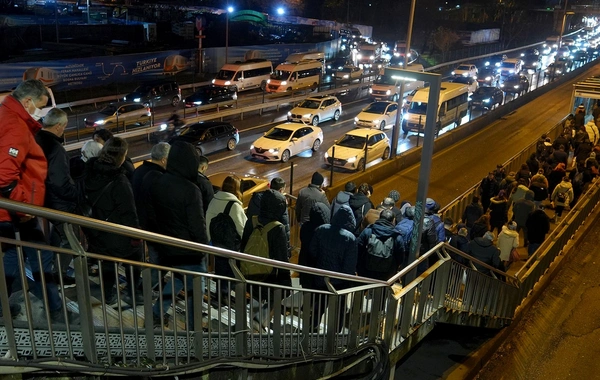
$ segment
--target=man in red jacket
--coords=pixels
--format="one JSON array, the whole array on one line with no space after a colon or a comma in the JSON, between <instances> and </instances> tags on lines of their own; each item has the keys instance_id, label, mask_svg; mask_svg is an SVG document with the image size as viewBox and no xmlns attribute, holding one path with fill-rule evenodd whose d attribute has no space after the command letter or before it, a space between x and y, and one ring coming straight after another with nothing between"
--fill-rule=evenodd
<instances>
[{"instance_id":1,"label":"man in red jacket","mask_svg":"<svg viewBox=\"0 0 600 380\"><path fill-rule=\"evenodd\" d=\"M0 196L14 200L40 206L44 206L45 192L45 182L47 174L47 162L41 147L35 142L35 134L42 128L39 122L41 110L47 103L50 94L40 80L27 80L18 85L11 95L5 98L0 107ZM38 261L36 249L22 247L33 275L35 283L32 290L37 297L42 300L46 299L52 322L65 322L62 302L53 275L54 254L49 251L41 250L41 261ZM29 242L44 242L45 240L36 218L31 215L12 213L5 209L0 209L0 236L14 239L16 230L20 233L21 240ZM16 247L3 244L6 279L6 287L10 296L12 290L12 284L19 276L20 269ZM42 273L46 280L46 294L43 293L41 278ZM18 312L17 308L13 307L12 313Z\"/></svg>"}]
</instances>

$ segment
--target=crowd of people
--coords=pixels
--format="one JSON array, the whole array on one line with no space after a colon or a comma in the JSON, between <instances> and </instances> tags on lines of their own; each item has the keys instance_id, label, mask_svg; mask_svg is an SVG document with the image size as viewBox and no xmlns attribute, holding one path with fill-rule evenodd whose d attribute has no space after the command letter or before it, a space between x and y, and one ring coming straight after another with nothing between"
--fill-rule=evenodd
<instances>
[{"instance_id":1,"label":"crowd of people","mask_svg":"<svg viewBox=\"0 0 600 380\"><path fill-rule=\"evenodd\" d=\"M3 197L153 232L176 238L285 262L292 256L286 184L281 177L272 178L269 189L253 195L246 210L242 202L241 181L234 175L227 176L223 183L212 184L205 174L210 162L189 143L177 141L172 144L161 142L152 147L150 159L135 168L128 156L128 143L105 129L96 129L92 139L83 145L80 156L70 160L61 142L68 120L64 110L52 109L40 124L36 113L49 97L45 86L35 79L21 83L0 107L0 192ZM587 124L578 126L578 115L565 123L564 134L554 142L542 135L537 151L517 173L505 173L501 165L481 181L480 193L466 209L459 224L439 215L440 205L428 197L424 217L420 252L424 253L440 242L445 242L494 267L504 270L511 261L511 251L519 245L519 232L524 231L524 244L532 252L542 243L551 223L544 210L551 201L557 222L565 209L572 205L599 170L595 156L597 132L592 146ZM309 185L299 192L294 215L300 227L299 263L309 267L385 280L407 265L416 209L394 190L374 204L372 185L348 182L330 203L323 189L324 176L315 171ZM203 252L174 245L164 245L97 230L83 229L84 243L91 252L128 260L153 263L196 272L214 270L217 274L234 277L229 260L216 256L213 263ZM68 284L74 281L69 270L72 257L42 250L40 263L32 249L23 248L36 281L32 290L43 299L40 276L45 277L47 305L53 322L63 322L72 316L63 309L57 283ZM0 210L0 236L13 238L20 232L21 239L33 242L49 241L54 247L70 248L62 222L50 220L51 229L47 240L36 217ZM142 305L140 267L126 268L127 286L124 295L119 294L115 264L102 265L105 305L112 305L120 299L133 305ZM191 276L174 276L165 284L156 271L152 271L152 286L162 288L162 295L153 305L154 326L167 326L172 294L178 294L185 289L189 310L193 310L191 291L193 284ZM238 266L247 279L291 286L290 272L265 265L243 263ZM7 289L10 293L19 271L16 247L7 245L3 247ZM305 288L328 290L324 277L300 273L300 283ZM256 313L255 319L265 320L273 306L266 301ZM331 285L339 290L353 285L352 280L331 279ZM18 305L11 305L11 315L19 314ZM226 297L230 290L224 285L219 288ZM193 328L192 312L187 326ZM569 152L575 152L572 165Z\"/></svg>"}]
</instances>

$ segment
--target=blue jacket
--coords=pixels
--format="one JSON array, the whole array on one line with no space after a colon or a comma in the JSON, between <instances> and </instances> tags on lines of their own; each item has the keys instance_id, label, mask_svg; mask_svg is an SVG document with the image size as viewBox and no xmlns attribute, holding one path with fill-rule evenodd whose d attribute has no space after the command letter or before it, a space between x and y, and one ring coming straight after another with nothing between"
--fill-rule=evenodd
<instances>
[{"instance_id":1,"label":"blue jacket","mask_svg":"<svg viewBox=\"0 0 600 380\"><path fill-rule=\"evenodd\" d=\"M395 226L391 223L383 219L379 219L374 223L368 226L362 231L357 240L358 260L357 271L360 276L383 280L386 280L396 274L400 266L405 262L406 250L403 237L399 232L395 230ZM368 258L368 242L372 234L383 242L387 241L390 237L394 239L394 249L393 253L395 260L395 265L384 270L375 272L366 269L366 261Z\"/></svg>"},{"instance_id":2,"label":"blue jacket","mask_svg":"<svg viewBox=\"0 0 600 380\"><path fill-rule=\"evenodd\" d=\"M404 242L407 252L409 252L414 226L414 220L405 217L396 225L395 230L399 232ZM407 265L403 262L403 266Z\"/></svg>"},{"instance_id":3,"label":"blue jacket","mask_svg":"<svg viewBox=\"0 0 600 380\"><path fill-rule=\"evenodd\" d=\"M310 244L310 258L315 264L315 268L328 270L352 275L356 273L357 255L356 238L352 232L355 228L355 224L352 211L347 205L343 205L335 214L332 219L330 224L326 224L322 225L316 229ZM350 282L331 278L331 282L333 286L339 289L345 288L351 286ZM315 289L327 289L323 277L316 277L314 283Z\"/></svg>"}]
</instances>

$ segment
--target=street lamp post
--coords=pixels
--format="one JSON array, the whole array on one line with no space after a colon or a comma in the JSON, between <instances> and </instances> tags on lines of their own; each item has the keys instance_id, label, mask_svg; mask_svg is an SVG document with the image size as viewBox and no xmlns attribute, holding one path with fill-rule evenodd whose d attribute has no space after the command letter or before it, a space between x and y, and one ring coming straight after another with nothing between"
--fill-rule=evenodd
<instances>
[{"instance_id":1,"label":"street lamp post","mask_svg":"<svg viewBox=\"0 0 600 380\"><path fill-rule=\"evenodd\" d=\"M229 36L229 13L233 12L234 11L233 7L229 6L228 6L226 10L226 26L225 45L225 63L229 62L228 61L228 54Z\"/></svg>"},{"instance_id":2,"label":"street lamp post","mask_svg":"<svg viewBox=\"0 0 600 380\"><path fill-rule=\"evenodd\" d=\"M560 34L558 45L559 48L562 47L562 42L563 36L565 29L567 16L569 15L573 15L576 14L572 11L567 11L567 0L565 3L565 7L563 17Z\"/></svg>"}]
</instances>

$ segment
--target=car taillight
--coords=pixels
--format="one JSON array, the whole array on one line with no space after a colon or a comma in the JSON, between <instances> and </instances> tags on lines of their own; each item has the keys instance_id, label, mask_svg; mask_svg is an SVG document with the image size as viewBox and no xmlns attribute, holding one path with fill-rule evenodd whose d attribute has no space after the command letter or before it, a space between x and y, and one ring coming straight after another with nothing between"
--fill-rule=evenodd
<instances>
[{"instance_id":1,"label":"car taillight","mask_svg":"<svg viewBox=\"0 0 600 380\"><path fill-rule=\"evenodd\" d=\"M147 112L150 113L151 113L151 109L148 107L147 108Z\"/></svg>"},{"instance_id":2,"label":"car taillight","mask_svg":"<svg viewBox=\"0 0 600 380\"><path fill-rule=\"evenodd\" d=\"M239 130L236 128L235 127L236 134L239 134Z\"/></svg>"}]
</instances>

